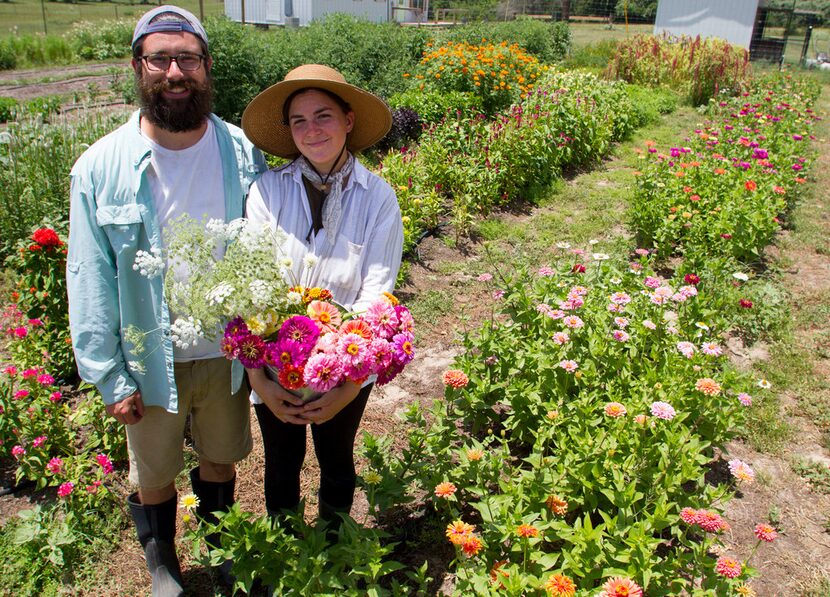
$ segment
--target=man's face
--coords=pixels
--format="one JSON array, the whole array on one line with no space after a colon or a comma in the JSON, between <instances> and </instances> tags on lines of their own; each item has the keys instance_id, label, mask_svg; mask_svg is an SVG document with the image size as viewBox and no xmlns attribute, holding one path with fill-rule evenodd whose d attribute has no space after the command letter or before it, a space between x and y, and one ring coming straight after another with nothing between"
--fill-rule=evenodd
<instances>
[{"instance_id":1,"label":"man's face","mask_svg":"<svg viewBox=\"0 0 830 597\"><path fill-rule=\"evenodd\" d=\"M195 130L201 127L212 108L213 86L210 74L211 59L204 58L197 70L183 72L177 61L171 61L168 70L152 70L145 60L133 59L132 63L135 71L142 116L158 127L171 132L182 132ZM183 54L203 55L203 49L198 38L189 32L156 32L143 38L141 52L143 56L159 55L176 56Z\"/></svg>"}]
</instances>

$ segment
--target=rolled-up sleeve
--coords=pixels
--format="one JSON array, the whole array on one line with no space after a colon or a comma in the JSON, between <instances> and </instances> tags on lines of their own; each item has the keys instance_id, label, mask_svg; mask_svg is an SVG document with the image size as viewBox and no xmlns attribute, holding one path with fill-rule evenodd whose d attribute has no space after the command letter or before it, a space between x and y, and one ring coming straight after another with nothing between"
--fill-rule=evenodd
<instances>
[{"instance_id":1,"label":"rolled-up sleeve","mask_svg":"<svg viewBox=\"0 0 830 597\"><path fill-rule=\"evenodd\" d=\"M74 353L81 378L97 387L106 404L113 404L136 392L138 386L127 370L121 343L121 322L119 305L116 261L105 233L97 224L94 187L85 173L73 170L71 177L70 228L66 275L69 304L70 329Z\"/></svg>"}]
</instances>

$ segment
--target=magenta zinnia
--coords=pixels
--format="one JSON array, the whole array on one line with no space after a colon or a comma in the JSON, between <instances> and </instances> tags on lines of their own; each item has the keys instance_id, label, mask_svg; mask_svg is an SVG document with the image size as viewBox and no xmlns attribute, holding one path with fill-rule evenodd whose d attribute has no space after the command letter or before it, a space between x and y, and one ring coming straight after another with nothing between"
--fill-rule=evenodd
<instances>
[{"instance_id":1,"label":"magenta zinnia","mask_svg":"<svg viewBox=\"0 0 830 597\"><path fill-rule=\"evenodd\" d=\"M262 367L265 348L265 342L258 336L250 334L239 341L238 348L238 357L241 363L247 368L258 368Z\"/></svg>"},{"instance_id":2,"label":"magenta zinnia","mask_svg":"<svg viewBox=\"0 0 830 597\"><path fill-rule=\"evenodd\" d=\"M320 330L311 318L303 316L292 316L284 321L278 333L278 339L289 339L297 343L306 353L310 352L317 340L320 334Z\"/></svg>"}]
</instances>

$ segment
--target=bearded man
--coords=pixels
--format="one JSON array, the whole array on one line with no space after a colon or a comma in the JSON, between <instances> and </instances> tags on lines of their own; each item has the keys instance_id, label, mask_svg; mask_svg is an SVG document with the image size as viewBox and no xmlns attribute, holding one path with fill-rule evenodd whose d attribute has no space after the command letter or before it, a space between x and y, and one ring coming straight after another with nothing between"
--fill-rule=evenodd
<instances>
[{"instance_id":1,"label":"bearded man","mask_svg":"<svg viewBox=\"0 0 830 597\"><path fill-rule=\"evenodd\" d=\"M184 440L187 418L200 465L189 472L193 489L199 499L198 514L206 519L234 503L235 465L251 451L248 391L241 372L222 356L218 342L202 341L183 350L171 344L170 313L164 298L162 277L146 278L133 268L138 251L164 255L166 223L184 213L196 218L218 218L228 222L241 216L250 184L265 167L263 156L239 130L211 113L213 90L207 35L199 20L189 12L174 6L158 6L141 17L134 30L132 63L141 105L127 123L94 144L78 159L71 172L71 209L67 271L71 334L80 377L98 387L108 414L126 426L131 482L139 488L127 500L152 578L154 596L181 595L183 582L174 545L177 502L175 478L184 468ZM122 335L132 325L148 334L145 352L137 356ZM229 579L229 566L222 566L223 578ZM208 544L216 547L217 537L208 537Z\"/></svg>"}]
</instances>

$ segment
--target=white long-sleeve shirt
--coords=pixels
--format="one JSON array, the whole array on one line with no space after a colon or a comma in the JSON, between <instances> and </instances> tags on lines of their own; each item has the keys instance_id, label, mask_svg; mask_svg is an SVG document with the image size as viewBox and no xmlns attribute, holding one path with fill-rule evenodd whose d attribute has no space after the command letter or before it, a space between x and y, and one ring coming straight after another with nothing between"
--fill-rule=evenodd
<instances>
[{"instance_id":1,"label":"white long-sleeve shirt","mask_svg":"<svg viewBox=\"0 0 830 597\"><path fill-rule=\"evenodd\" d=\"M284 253L292 262L292 270L296 283L302 286L326 288L332 292L334 300L345 308L354 311L364 310L384 292L392 292L399 271L403 242L403 229L399 207L393 190L385 181L355 161L354 169L344 187L341 198L342 210L335 243L328 242L328 231L321 229L317 234L311 233L312 217L300 169L295 163L265 172L253 185L248 198L246 211L248 219L255 222L268 222L285 236L282 247ZM304 258L310 254L317 258L317 264L311 269L304 266Z\"/></svg>"}]
</instances>

